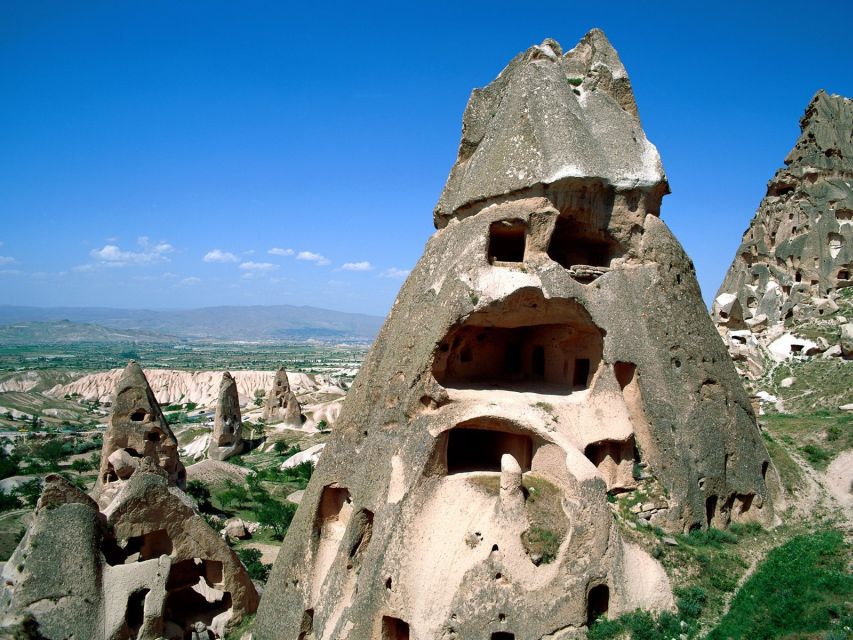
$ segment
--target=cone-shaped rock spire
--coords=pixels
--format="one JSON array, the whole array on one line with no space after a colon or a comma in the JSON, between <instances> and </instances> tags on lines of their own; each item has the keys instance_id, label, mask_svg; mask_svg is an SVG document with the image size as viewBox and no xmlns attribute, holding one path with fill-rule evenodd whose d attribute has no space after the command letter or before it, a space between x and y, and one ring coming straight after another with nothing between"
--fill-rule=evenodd
<instances>
[{"instance_id":1,"label":"cone-shaped rock spire","mask_svg":"<svg viewBox=\"0 0 853 640\"><path fill-rule=\"evenodd\" d=\"M641 488L648 497L642 517L670 532L747 520L770 521L774 514L767 483L773 474L746 395L704 306L690 261L657 214L666 185L657 153L641 131L625 70L601 32L593 31L567 55L551 40L518 56L493 83L473 95L466 112L460 155L434 215L438 228L403 288L350 391L277 558L256 620L255 639L307 637L338 638L540 638L578 632L596 615L673 607L672 594L664 568L643 549L623 539L608 501Z\"/></svg>"},{"instance_id":2,"label":"cone-shaped rock spire","mask_svg":"<svg viewBox=\"0 0 853 640\"><path fill-rule=\"evenodd\" d=\"M242 423L237 386L236 382L229 372L225 372L221 381L215 414L214 427L208 450L209 458L216 460L224 460L243 451L245 444L242 438Z\"/></svg>"},{"instance_id":3,"label":"cone-shaped rock spire","mask_svg":"<svg viewBox=\"0 0 853 640\"><path fill-rule=\"evenodd\" d=\"M109 425L104 437L99 474L95 490L99 505L105 509L120 487L135 471L142 457L152 457L166 473L170 484L183 488L185 484L185 469L179 458L177 441L168 424L141 368L136 361L130 361L117 383Z\"/></svg>"},{"instance_id":4,"label":"cone-shaped rock spire","mask_svg":"<svg viewBox=\"0 0 853 640\"><path fill-rule=\"evenodd\" d=\"M272 389L268 392L264 408L263 417L267 423L284 423L291 426L298 426L302 425L301 416L301 407L290 385L285 367L281 366L278 370L274 378Z\"/></svg>"},{"instance_id":5,"label":"cone-shaped rock spire","mask_svg":"<svg viewBox=\"0 0 853 640\"><path fill-rule=\"evenodd\" d=\"M853 100L819 91L810 102L800 122L801 133L795 145L769 184L767 192L745 234L731 266L715 298L713 316L736 361L742 363L744 372L752 377L760 376L768 365L796 353L813 354L833 348L836 354L853 357L853 351L844 352L844 326L853 334L853 324L840 326L831 317L838 316L841 290L853 286L853 126ZM804 324L816 323L825 325L819 333L825 335L816 342L796 334Z\"/></svg>"}]
</instances>

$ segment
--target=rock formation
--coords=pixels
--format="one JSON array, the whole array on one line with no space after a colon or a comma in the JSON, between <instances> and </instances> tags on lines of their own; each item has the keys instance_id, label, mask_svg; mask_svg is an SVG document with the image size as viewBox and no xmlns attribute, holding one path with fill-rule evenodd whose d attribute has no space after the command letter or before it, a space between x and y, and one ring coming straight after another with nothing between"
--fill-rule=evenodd
<instances>
[{"instance_id":1,"label":"rock formation","mask_svg":"<svg viewBox=\"0 0 853 640\"><path fill-rule=\"evenodd\" d=\"M300 405L290 385L286 369L282 367L275 374L272 389L268 392L264 407L263 418L268 423L282 423L292 426L302 426Z\"/></svg>"},{"instance_id":2,"label":"rock formation","mask_svg":"<svg viewBox=\"0 0 853 640\"><path fill-rule=\"evenodd\" d=\"M242 422L236 381L229 372L225 372L222 377L215 415L214 426L207 453L212 460L224 460L243 451L245 446L242 436Z\"/></svg>"},{"instance_id":3,"label":"rock formation","mask_svg":"<svg viewBox=\"0 0 853 640\"><path fill-rule=\"evenodd\" d=\"M94 501L58 475L48 476L30 528L2 572L3 587L0 593L0 636L19 619L31 618L43 638L84 638L94 640L153 640L157 638L180 640L199 621L211 627L217 637L223 637L227 626L238 623L244 614L256 610L259 596L245 570L232 551L194 510L192 503L181 491L169 487L166 473L150 458L145 458L110 507L101 513Z\"/></svg>"},{"instance_id":4,"label":"rock formation","mask_svg":"<svg viewBox=\"0 0 853 640\"><path fill-rule=\"evenodd\" d=\"M853 298L844 296L842 290L853 286L853 181L853 100L819 91L813 98L800 122L801 134L785 163L768 184L767 192L745 234L713 304L712 315L732 354L747 375L757 377L763 373L768 363L792 355L825 352L833 343L842 347L836 353L843 354L843 325L851 320L839 315L839 303L851 306ZM796 331L805 324L822 326L830 339L810 340Z\"/></svg>"},{"instance_id":5,"label":"rock formation","mask_svg":"<svg viewBox=\"0 0 853 640\"><path fill-rule=\"evenodd\" d=\"M690 261L658 215L667 184L656 148L644 137L626 70L602 32L594 30L566 55L552 39L517 56L488 87L474 92L465 111L459 154L433 216L437 230L399 295L350 392L277 558L256 621L255 640L279 638L442 638L567 638L582 635L589 620L599 615L672 607L670 585L661 564L621 534L608 502L642 485L661 489L644 516L670 532L773 519L769 463L748 398L705 309Z\"/></svg>"},{"instance_id":6,"label":"rock formation","mask_svg":"<svg viewBox=\"0 0 853 640\"><path fill-rule=\"evenodd\" d=\"M95 489L95 495L101 508L106 508L123 485L132 476L142 457L153 457L166 473L170 484L185 488L186 473L178 454L178 442L166 421L142 370L135 361L130 361L125 369L116 386L109 425L104 436L98 480Z\"/></svg>"}]
</instances>

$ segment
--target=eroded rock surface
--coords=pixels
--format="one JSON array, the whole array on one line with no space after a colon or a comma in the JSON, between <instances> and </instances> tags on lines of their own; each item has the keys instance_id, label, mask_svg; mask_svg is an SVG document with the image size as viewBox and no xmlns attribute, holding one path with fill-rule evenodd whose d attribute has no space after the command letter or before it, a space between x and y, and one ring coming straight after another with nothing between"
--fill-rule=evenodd
<instances>
[{"instance_id":1,"label":"eroded rock surface","mask_svg":"<svg viewBox=\"0 0 853 640\"><path fill-rule=\"evenodd\" d=\"M208 454L211 459L223 461L234 455L241 453L245 447L245 443L242 438L242 421L237 386L236 382L229 372L224 372L222 379L216 407L213 431L208 448Z\"/></svg>"},{"instance_id":2,"label":"eroded rock surface","mask_svg":"<svg viewBox=\"0 0 853 640\"><path fill-rule=\"evenodd\" d=\"M231 549L196 510L196 504L181 490L182 478L174 439L137 365L131 361L118 384L114 406L115 414L104 440L101 475L97 487L98 503L58 475L48 476L31 525L4 570L0 600L0 637L28 626L48 638L85 638L95 640L183 640L199 622L213 637L220 638L246 614L255 612L260 598L248 574Z\"/></svg>"},{"instance_id":3,"label":"eroded rock surface","mask_svg":"<svg viewBox=\"0 0 853 640\"><path fill-rule=\"evenodd\" d=\"M810 340L797 333L805 324L824 325L820 333L832 336L844 351L844 332L834 331L843 290L852 286L853 244L853 100L820 91L814 96L800 122L801 134L794 147L768 185L767 192L747 230L713 305L712 315L733 356L744 373L754 378L759 377L771 363L792 355L813 355L829 350L833 345Z\"/></svg>"},{"instance_id":4,"label":"eroded rock surface","mask_svg":"<svg viewBox=\"0 0 853 640\"><path fill-rule=\"evenodd\" d=\"M99 474L95 489L95 495L101 509L107 507L125 482L132 476L143 457L152 457L164 471L170 484L184 489L186 481L186 473L178 453L178 443L166 420L142 370L135 361L130 361L116 385L109 425L104 436Z\"/></svg>"},{"instance_id":5,"label":"eroded rock surface","mask_svg":"<svg viewBox=\"0 0 853 640\"><path fill-rule=\"evenodd\" d=\"M264 407L263 417L267 423L282 423L289 426L302 426L300 405L290 385L286 369L282 367L275 374L272 389L268 391Z\"/></svg>"},{"instance_id":6,"label":"eroded rock surface","mask_svg":"<svg viewBox=\"0 0 853 640\"><path fill-rule=\"evenodd\" d=\"M658 215L667 184L656 149L644 136L625 69L601 31L592 31L568 54L550 39L515 58L492 84L473 93L466 110L460 153L434 214L437 231L402 289L347 398L276 561L256 620L255 639L292 638L568 638L583 634L589 619L640 609L671 608L672 594L664 568L641 548L622 539L607 496L634 490L639 481L659 483L662 498L645 513L651 523L673 532L750 520L771 523L770 463L744 389L704 307L691 262Z\"/></svg>"}]
</instances>

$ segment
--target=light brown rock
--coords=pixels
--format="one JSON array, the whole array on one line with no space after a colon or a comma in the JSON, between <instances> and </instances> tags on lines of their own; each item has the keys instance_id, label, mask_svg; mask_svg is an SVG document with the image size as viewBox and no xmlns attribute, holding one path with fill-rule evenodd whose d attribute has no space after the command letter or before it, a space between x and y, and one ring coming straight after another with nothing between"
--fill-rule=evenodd
<instances>
[{"instance_id":1,"label":"light brown rock","mask_svg":"<svg viewBox=\"0 0 853 640\"><path fill-rule=\"evenodd\" d=\"M712 315L727 343L734 350L744 350L731 337L731 331L743 328L733 319L732 306L740 307L747 327L755 334L756 341L747 347L752 351L749 359L761 366L743 369L743 373L752 378L759 378L773 361L790 354L767 349L778 335L773 328L795 333L805 324L830 323L839 309L837 302L843 289L853 286L853 179L853 100L819 91L810 102L800 122L801 134L782 167L768 184L766 194L742 239L741 244L713 303Z\"/></svg>"},{"instance_id":2,"label":"light brown rock","mask_svg":"<svg viewBox=\"0 0 853 640\"><path fill-rule=\"evenodd\" d=\"M466 110L458 156L433 217L437 229L404 286L346 399L339 418L299 506L268 581L253 635L258 640L281 638L488 638L497 632L536 640L567 629L582 636L590 615L673 608L672 592L663 566L642 549L626 543L614 521L607 493L636 490L635 464L663 488L647 516L668 532L682 532L742 520L773 521L773 504L765 476L770 464L748 397L705 309L691 262L658 215L667 184L658 153L642 131L625 69L602 33L596 29L567 54L551 39L518 55L490 85L473 93Z\"/></svg>"},{"instance_id":3,"label":"light brown rock","mask_svg":"<svg viewBox=\"0 0 853 640\"><path fill-rule=\"evenodd\" d=\"M270 424L275 423L283 423L289 426L301 426L302 422L300 405L290 385L286 369L282 367L276 372L272 388L267 394L263 415L265 421Z\"/></svg>"},{"instance_id":4,"label":"light brown rock","mask_svg":"<svg viewBox=\"0 0 853 640\"><path fill-rule=\"evenodd\" d=\"M242 438L242 423L237 386L236 382L229 372L225 372L222 377L216 407L213 431L208 448L209 459L223 461L234 455L242 453L245 447L245 443Z\"/></svg>"},{"instance_id":5,"label":"light brown rock","mask_svg":"<svg viewBox=\"0 0 853 640\"><path fill-rule=\"evenodd\" d=\"M177 440L166 421L142 370L135 361L130 361L116 385L109 425L104 436L99 474L95 489L95 496L102 510L107 506L127 479L132 476L141 457L152 457L166 474L170 484L183 488L186 481L185 469L179 458Z\"/></svg>"}]
</instances>

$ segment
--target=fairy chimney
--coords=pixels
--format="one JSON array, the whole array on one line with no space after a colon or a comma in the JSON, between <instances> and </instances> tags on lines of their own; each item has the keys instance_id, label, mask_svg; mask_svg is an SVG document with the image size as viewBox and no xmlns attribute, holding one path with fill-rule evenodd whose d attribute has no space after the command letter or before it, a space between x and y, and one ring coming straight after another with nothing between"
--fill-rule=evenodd
<instances>
[{"instance_id":1,"label":"fairy chimney","mask_svg":"<svg viewBox=\"0 0 853 640\"><path fill-rule=\"evenodd\" d=\"M186 481L186 472L179 458L177 441L166 420L142 370L136 361L131 360L117 382L109 425L104 436L99 473L94 492L100 507L105 508L138 467L142 457L152 457L166 473L170 484L183 488Z\"/></svg>"},{"instance_id":2,"label":"fairy chimney","mask_svg":"<svg viewBox=\"0 0 853 640\"><path fill-rule=\"evenodd\" d=\"M208 448L209 458L222 461L243 451L245 446L242 436L242 423L237 386L236 382L229 372L224 372L221 382L217 401L213 432Z\"/></svg>"},{"instance_id":3,"label":"fairy chimney","mask_svg":"<svg viewBox=\"0 0 853 640\"><path fill-rule=\"evenodd\" d=\"M849 289L853 286L853 140L853 100L819 91L812 99L800 121L801 134L785 161L768 185L766 194L742 239L741 244L714 301L712 314L720 332L744 374L752 378L759 378L773 362L792 356L815 354L834 346L837 354L844 355L843 333L853 302ZM825 342L808 338L810 334L822 335Z\"/></svg>"},{"instance_id":4,"label":"fairy chimney","mask_svg":"<svg viewBox=\"0 0 853 640\"><path fill-rule=\"evenodd\" d=\"M267 395L264 408L263 417L267 423L282 423L292 426L298 426L302 425L301 416L301 407L290 385L286 370L282 365L275 374L272 390Z\"/></svg>"},{"instance_id":5,"label":"fairy chimney","mask_svg":"<svg viewBox=\"0 0 853 640\"><path fill-rule=\"evenodd\" d=\"M517 56L490 85L473 93L465 110L459 155L433 215L437 229L401 291L345 401L338 422L306 490L273 569L256 620L254 638L543 638L571 629L581 633L590 620L640 609L661 610L674 606L669 581L660 563L620 534L608 500L620 500L641 485L658 497L644 510L647 521L672 533L726 525L733 521L771 522L773 507L767 483L769 462L748 397L705 309L690 260L658 215L668 187L657 150L643 134L627 72L601 30L592 30L567 54L551 39Z\"/></svg>"}]
</instances>

